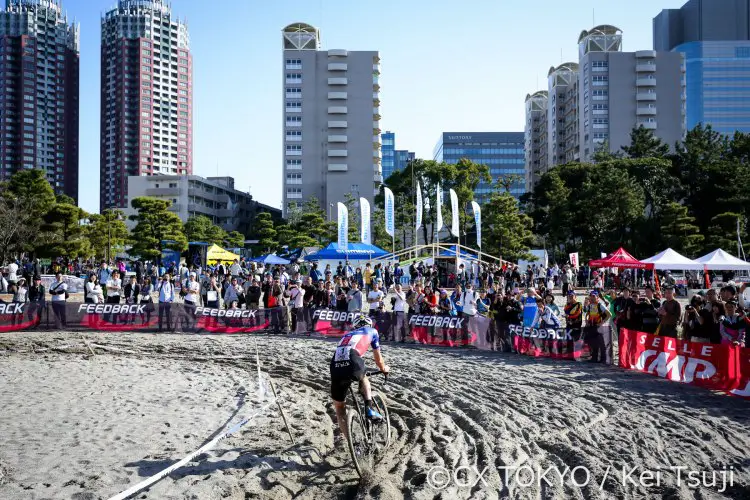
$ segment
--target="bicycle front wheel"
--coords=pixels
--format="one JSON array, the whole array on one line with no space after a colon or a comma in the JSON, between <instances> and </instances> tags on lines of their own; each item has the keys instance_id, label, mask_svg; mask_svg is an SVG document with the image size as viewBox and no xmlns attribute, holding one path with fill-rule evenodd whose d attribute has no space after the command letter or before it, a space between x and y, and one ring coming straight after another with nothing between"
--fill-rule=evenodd
<instances>
[{"instance_id":1,"label":"bicycle front wheel","mask_svg":"<svg viewBox=\"0 0 750 500\"><path fill-rule=\"evenodd\" d=\"M373 438L376 453L383 454L390 444L391 440L391 429L388 410L385 398L379 392L373 392L372 397L373 408L383 416L383 420L378 422L372 422L373 432Z\"/></svg>"},{"instance_id":2,"label":"bicycle front wheel","mask_svg":"<svg viewBox=\"0 0 750 500\"><path fill-rule=\"evenodd\" d=\"M356 470L360 477L367 471L371 471L373 466L372 451L370 447L367 431L363 426L362 420L359 413L355 411L349 411L347 416L348 442L349 450Z\"/></svg>"}]
</instances>

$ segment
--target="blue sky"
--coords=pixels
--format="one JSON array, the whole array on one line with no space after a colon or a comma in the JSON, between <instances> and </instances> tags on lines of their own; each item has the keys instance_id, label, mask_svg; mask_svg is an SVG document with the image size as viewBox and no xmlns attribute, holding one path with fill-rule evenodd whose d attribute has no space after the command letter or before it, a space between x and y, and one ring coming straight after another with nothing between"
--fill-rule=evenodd
<instances>
[{"instance_id":1,"label":"blue sky","mask_svg":"<svg viewBox=\"0 0 750 500\"><path fill-rule=\"evenodd\" d=\"M292 22L307 22L320 28L323 49L380 50L381 62L381 129L396 132L396 148L414 150L420 158L429 158L442 131L523 131L524 101L526 94L545 87L549 66L576 59L579 32L596 24L613 24L623 30L624 51L652 48L652 19L661 9L681 7L685 0L574 1L440 0L380 0L376 2L347 0L230 0L206 2L202 0L172 0L173 14L188 19L194 63L194 174L235 176L237 189L249 190L257 200L277 207L281 205L282 77L281 29ZM112 0L63 0L64 9L81 24L80 204L86 210L98 212L100 75L100 15L116 3Z\"/></svg>"}]
</instances>

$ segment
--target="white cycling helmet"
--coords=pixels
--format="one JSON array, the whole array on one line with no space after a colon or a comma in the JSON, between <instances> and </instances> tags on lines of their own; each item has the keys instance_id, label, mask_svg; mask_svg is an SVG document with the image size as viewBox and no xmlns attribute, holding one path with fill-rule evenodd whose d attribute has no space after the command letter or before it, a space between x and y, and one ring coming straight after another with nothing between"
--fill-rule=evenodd
<instances>
[{"instance_id":1,"label":"white cycling helmet","mask_svg":"<svg viewBox=\"0 0 750 500\"><path fill-rule=\"evenodd\" d=\"M355 329L366 327L371 327L373 325L371 318L364 314L360 314L352 320L352 327Z\"/></svg>"}]
</instances>

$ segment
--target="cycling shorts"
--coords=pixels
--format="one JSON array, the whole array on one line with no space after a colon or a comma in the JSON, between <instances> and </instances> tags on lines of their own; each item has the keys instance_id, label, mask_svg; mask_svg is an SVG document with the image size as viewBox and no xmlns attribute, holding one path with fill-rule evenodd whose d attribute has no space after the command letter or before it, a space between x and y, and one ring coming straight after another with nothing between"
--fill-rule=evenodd
<instances>
[{"instance_id":1,"label":"cycling shorts","mask_svg":"<svg viewBox=\"0 0 750 500\"><path fill-rule=\"evenodd\" d=\"M335 357L331 361L330 369L331 375L331 396L334 401L345 402L347 391L353 381L360 381L365 377L366 371L364 359L355 351L351 351L350 359L345 361L335 361Z\"/></svg>"}]
</instances>

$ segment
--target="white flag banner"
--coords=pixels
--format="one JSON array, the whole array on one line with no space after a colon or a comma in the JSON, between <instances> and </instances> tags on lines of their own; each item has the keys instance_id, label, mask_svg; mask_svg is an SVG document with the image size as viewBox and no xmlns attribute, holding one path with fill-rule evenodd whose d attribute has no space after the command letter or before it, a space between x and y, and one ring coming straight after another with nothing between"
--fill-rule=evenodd
<instances>
[{"instance_id":1,"label":"white flag banner","mask_svg":"<svg viewBox=\"0 0 750 500\"><path fill-rule=\"evenodd\" d=\"M392 192L389 188L385 187L384 189L385 197L385 229L388 234L393 237L395 234L395 205L394 196Z\"/></svg>"},{"instance_id":2,"label":"white flag banner","mask_svg":"<svg viewBox=\"0 0 750 500\"><path fill-rule=\"evenodd\" d=\"M481 209L479 205L476 201L472 201L471 204L473 209L475 221L476 228L476 232L477 244L478 248L481 249L482 232L481 231Z\"/></svg>"},{"instance_id":3,"label":"white flag banner","mask_svg":"<svg viewBox=\"0 0 750 500\"><path fill-rule=\"evenodd\" d=\"M569 256L569 260L572 268L578 268L579 262L579 254L580 253L576 252L574 253L570 253Z\"/></svg>"},{"instance_id":4,"label":"white flag banner","mask_svg":"<svg viewBox=\"0 0 750 500\"><path fill-rule=\"evenodd\" d=\"M459 223L458 200L457 195L453 189L449 189L449 193L451 201L452 221L450 231L454 236L459 237Z\"/></svg>"},{"instance_id":5,"label":"white flag banner","mask_svg":"<svg viewBox=\"0 0 750 500\"><path fill-rule=\"evenodd\" d=\"M436 230L438 234L443 227L442 208L442 193L440 184L438 182L437 186L436 197Z\"/></svg>"},{"instance_id":6,"label":"white flag banner","mask_svg":"<svg viewBox=\"0 0 750 500\"><path fill-rule=\"evenodd\" d=\"M347 206L340 202L338 204L338 246L339 250L348 251L348 211Z\"/></svg>"},{"instance_id":7,"label":"white flag banner","mask_svg":"<svg viewBox=\"0 0 750 500\"><path fill-rule=\"evenodd\" d=\"M417 182L416 190L416 230L420 229L422 225L423 209L423 205L421 189L419 182Z\"/></svg>"},{"instance_id":8,"label":"white flag banner","mask_svg":"<svg viewBox=\"0 0 750 500\"><path fill-rule=\"evenodd\" d=\"M360 197L360 208L361 230L360 238L361 242L367 244L371 244L371 231L370 206L369 202L366 198Z\"/></svg>"}]
</instances>

